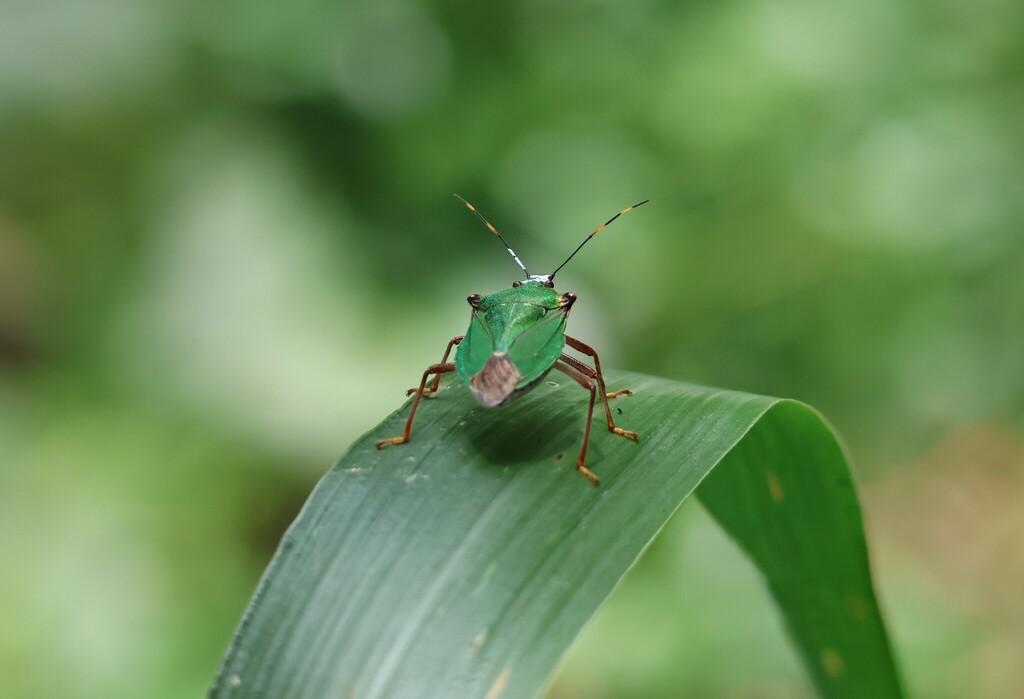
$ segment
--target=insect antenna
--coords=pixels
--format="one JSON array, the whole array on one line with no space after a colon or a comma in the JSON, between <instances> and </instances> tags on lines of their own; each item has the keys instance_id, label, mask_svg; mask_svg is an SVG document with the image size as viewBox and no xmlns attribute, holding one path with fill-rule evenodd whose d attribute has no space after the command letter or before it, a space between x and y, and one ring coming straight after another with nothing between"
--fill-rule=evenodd
<instances>
[{"instance_id":1,"label":"insect antenna","mask_svg":"<svg viewBox=\"0 0 1024 699\"><path fill-rule=\"evenodd\" d=\"M591 233L561 265L560 265L549 275L549 279L553 279L556 273L570 261L582 248L586 243L619 217L644 204L648 203L649 200L644 200L617 213L607 221Z\"/></svg>"},{"instance_id":2,"label":"insect antenna","mask_svg":"<svg viewBox=\"0 0 1024 699\"><path fill-rule=\"evenodd\" d=\"M529 278L529 273L520 259L493 225L472 205L457 193L453 195L458 199L484 223L490 231L496 235L511 255L516 263Z\"/></svg>"}]
</instances>

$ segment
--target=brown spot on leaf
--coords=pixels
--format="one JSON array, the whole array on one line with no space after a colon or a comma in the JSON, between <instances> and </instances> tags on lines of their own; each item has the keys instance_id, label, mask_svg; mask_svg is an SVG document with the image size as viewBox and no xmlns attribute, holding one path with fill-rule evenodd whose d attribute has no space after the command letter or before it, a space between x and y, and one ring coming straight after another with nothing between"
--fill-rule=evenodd
<instances>
[{"instance_id":1,"label":"brown spot on leaf","mask_svg":"<svg viewBox=\"0 0 1024 699\"><path fill-rule=\"evenodd\" d=\"M775 503L781 503L784 498L784 492L776 474L770 471L767 474L767 479L770 493L772 498Z\"/></svg>"},{"instance_id":2,"label":"brown spot on leaf","mask_svg":"<svg viewBox=\"0 0 1024 699\"><path fill-rule=\"evenodd\" d=\"M482 646L488 636L486 630L482 630L473 638L468 647L471 650L475 650Z\"/></svg>"},{"instance_id":3,"label":"brown spot on leaf","mask_svg":"<svg viewBox=\"0 0 1024 699\"><path fill-rule=\"evenodd\" d=\"M830 647L826 647L821 650L821 658L822 664L826 672L831 678L836 679L842 676L845 672L845 665L843 660L839 653L834 649Z\"/></svg>"},{"instance_id":4,"label":"brown spot on leaf","mask_svg":"<svg viewBox=\"0 0 1024 699\"><path fill-rule=\"evenodd\" d=\"M859 621L864 619L866 616L866 608L864 602L859 595L851 593L846 596L845 600L847 608L853 618Z\"/></svg>"},{"instance_id":5,"label":"brown spot on leaf","mask_svg":"<svg viewBox=\"0 0 1024 699\"><path fill-rule=\"evenodd\" d=\"M510 668L506 667L498 675L486 694L484 699L498 699L508 685L511 673Z\"/></svg>"}]
</instances>

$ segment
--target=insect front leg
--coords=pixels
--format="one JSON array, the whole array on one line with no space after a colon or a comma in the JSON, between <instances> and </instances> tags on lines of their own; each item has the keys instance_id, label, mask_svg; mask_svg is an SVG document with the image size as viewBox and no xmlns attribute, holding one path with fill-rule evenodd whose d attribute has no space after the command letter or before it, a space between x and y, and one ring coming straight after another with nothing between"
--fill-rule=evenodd
<instances>
[{"instance_id":1,"label":"insect front leg","mask_svg":"<svg viewBox=\"0 0 1024 699\"><path fill-rule=\"evenodd\" d=\"M432 375L436 375L436 381L439 381L441 374L451 372L455 370L455 363L440 363L429 366L423 375L419 387L415 391L416 395L403 433L399 436L380 440L375 443L378 449L393 445L402 444L409 441L413 420L420 401L425 392L425 388L428 378Z\"/></svg>"},{"instance_id":2,"label":"insect front leg","mask_svg":"<svg viewBox=\"0 0 1024 699\"><path fill-rule=\"evenodd\" d=\"M440 364L446 363L453 346L459 345L463 340L465 336L455 336L448 344L441 360ZM435 378L430 387L424 390L424 395L428 396L432 396L438 392L441 375L439 373ZM417 388L411 388L407 390L406 395L409 396L416 392Z\"/></svg>"},{"instance_id":3,"label":"insect front leg","mask_svg":"<svg viewBox=\"0 0 1024 699\"><path fill-rule=\"evenodd\" d=\"M594 358L594 369L575 359L563 354L560 359L566 362L596 381L598 387L601 393L602 401L606 414L607 423L609 431L629 438L638 441L638 433L618 428L615 424L609 404L608 399L623 395L628 395L632 393L629 389L608 393L606 389L598 357L595 350L581 341L566 335L566 344L584 354Z\"/></svg>"},{"instance_id":4,"label":"insect front leg","mask_svg":"<svg viewBox=\"0 0 1024 699\"><path fill-rule=\"evenodd\" d=\"M590 436L590 431L597 388L594 382L576 368L560 360L554 364L554 368L558 369L575 380L584 388L590 391L590 397L581 450L575 465L576 469L596 486L600 486L600 479L584 465Z\"/></svg>"}]
</instances>

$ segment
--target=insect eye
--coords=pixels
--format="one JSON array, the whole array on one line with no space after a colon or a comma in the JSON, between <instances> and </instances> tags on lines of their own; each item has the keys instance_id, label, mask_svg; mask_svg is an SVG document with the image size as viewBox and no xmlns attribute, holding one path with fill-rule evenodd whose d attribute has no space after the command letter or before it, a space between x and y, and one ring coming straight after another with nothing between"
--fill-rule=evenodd
<instances>
[{"instance_id":1,"label":"insect eye","mask_svg":"<svg viewBox=\"0 0 1024 699\"><path fill-rule=\"evenodd\" d=\"M570 292L565 292L567 293L562 294L563 304L570 306L574 303L576 299L576 295Z\"/></svg>"},{"instance_id":2,"label":"insect eye","mask_svg":"<svg viewBox=\"0 0 1024 699\"><path fill-rule=\"evenodd\" d=\"M480 294L473 294L467 297L468 302L472 307L477 308L479 307L479 304L482 298Z\"/></svg>"},{"instance_id":3,"label":"insect eye","mask_svg":"<svg viewBox=\"0 0 1024 699\"><path fill-rule=\"evenodd\" d=\"M514 281L512 285L513 288L518 288L521 286L521 282L519 281Z\"/></svg>"}]
</instances>

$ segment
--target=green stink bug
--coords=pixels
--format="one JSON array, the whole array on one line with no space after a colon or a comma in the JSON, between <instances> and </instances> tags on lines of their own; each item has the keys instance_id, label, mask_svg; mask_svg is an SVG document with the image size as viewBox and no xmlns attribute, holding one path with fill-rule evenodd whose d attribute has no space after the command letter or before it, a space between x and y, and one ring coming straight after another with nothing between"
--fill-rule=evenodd
<instances>
[{"instance_id":1,"label":"green stink bug","mask_svg":"<svg viewBox=\"0 0 1024 699\"><path fill-rule=\"evenodd\" d=\"M456 371L483 407L495 407L504 405L534 388L553 368L562 371L591 393L581 450L575 465L577 470L596 486L601 482L585 465L595 401L599 394L605 410L608 430L638 442L638 433L616 427L607 399L632 393L628 389L607 393L597 354L591 347L565 333L567 316L577 297L571 293L560 294L554 290L553 278L589 240L620 216L647 202L643 201L619 212L591 233L555 271L546 275L531 275L498 231L472 205L456 194L458 198L497 236L527 277L523 280L514 282L512 287L486 296L474 294L467 298L472 309L470 325L466 335L454 337L448 344L440 363L429 366L424 373L418 388L408 390L407 395L416 394L403 434L377 441L377 448L406 443L410 438L413 420L421 398L439 391L441 375ZM593 358L593 367L563 352L566 345L583 354ZM447 361L453 346L457 346L455 362ZM425 385L432 374L434 378L430 388Z\"/></svg>"}]
</instances>

